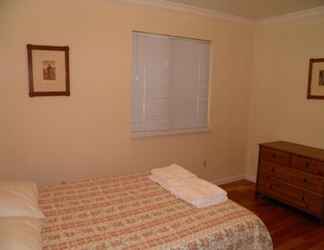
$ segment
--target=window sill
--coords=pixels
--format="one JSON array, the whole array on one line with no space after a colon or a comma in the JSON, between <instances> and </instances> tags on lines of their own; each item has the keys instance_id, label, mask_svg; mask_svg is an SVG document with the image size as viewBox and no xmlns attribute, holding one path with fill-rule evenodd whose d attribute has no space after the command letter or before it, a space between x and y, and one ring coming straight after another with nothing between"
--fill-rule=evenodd
<instances>
[{"instance_id":1,"label":"window sill","mask_svg":"<svg viewBox=\"0 0 324 250\"><path fill-rule=\"evenodd\" d=\"M187 129L168 131L153 131L137 132L133 132L131 133L131 137L135 139L143 138L147 137L164 136L178 135L189 134L205 133L209 133L211 132L210 129L206 128L198 128L196 129Z\"/></svg>"}]
</instances>

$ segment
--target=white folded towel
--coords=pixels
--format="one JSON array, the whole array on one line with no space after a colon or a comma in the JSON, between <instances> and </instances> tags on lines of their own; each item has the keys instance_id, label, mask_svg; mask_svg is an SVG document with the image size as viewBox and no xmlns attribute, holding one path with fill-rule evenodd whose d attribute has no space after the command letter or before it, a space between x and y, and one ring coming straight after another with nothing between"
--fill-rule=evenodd
<instances>
[{"instance_id":1,"label":"white folded towel","mask_svg":"<svg viewBox=\"0 0 324 250\"><path fill-rule=\"evenodd\" d=\"M182 181L185 179L190 178L197 178L196 176L192 176L181 178L166 178L162 176L154 175L153 174L148 177L153 181L157 183L161 186L166 189L169 189L174 186L178 185L182 185Z\"/></svg>"},{"instance_id":2,"label":"white folded towel","mask_svg":"<svg viewBox=\"0 0 324 250\"><path fill-rule=\"evenodd\" d=\"M226 201L227 199L227 192L219 187L215 185L197 177L189 178L183 180L179 182L175 185L169 184L168 190L176 196L181 199L199 208L208 207L206 206L216 205Z\"/></svg>"},{"instance_id":3,"label":"white folded towel","mask_svg":"<svg viewBox=\"0 0 324 250\"><path fill-rule=\"evenodd\" d=\"M169 166L160 168L156 168L151 170L151 174L155 176L161 180L162 181L172 180L176 180L185 178L190 177L195 177L195 175L189 171L180 166L176 164L172 164Z\"/></svg>"},{"instance_id":4,"label":"white folded towel","mask_svg":"<svg viewBox=\"0 0 324 250\"><path fill-rule=\"evenodd\" d=\"M199 178L187 170L175 164L173 164L167 167L156 169L151 170L152 175L148 177L153 181L159 184L164 188L179 198L199 208L205 207L218 204L223 202L227 200L227 192L215 185L204 180Z\"/></svg>"}]
</instances>

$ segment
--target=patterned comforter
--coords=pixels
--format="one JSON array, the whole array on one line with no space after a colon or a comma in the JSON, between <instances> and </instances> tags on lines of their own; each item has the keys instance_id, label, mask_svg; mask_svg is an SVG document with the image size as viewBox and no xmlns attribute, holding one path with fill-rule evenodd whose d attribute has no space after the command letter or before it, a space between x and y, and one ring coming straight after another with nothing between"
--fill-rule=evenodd
<instances>
[{"instance_id":1,"label":"patterned comforter","mask_svg":"<svg viewBox=\"0 0 324 250\"><path fill-rule=\"evenodd\" d=\"M177 250L188 249L192 250L196 249L267 250L273 249L270 235L262 221L250 211L229 200L222 204L201 209L196 208L177 198L149 179L145 173L140 175L89 179L71 183L41 188L40 193L40 206L47 218L42 231L43 250L76 250L137 249L172 249Z\"/></svg>"}]
</instances>

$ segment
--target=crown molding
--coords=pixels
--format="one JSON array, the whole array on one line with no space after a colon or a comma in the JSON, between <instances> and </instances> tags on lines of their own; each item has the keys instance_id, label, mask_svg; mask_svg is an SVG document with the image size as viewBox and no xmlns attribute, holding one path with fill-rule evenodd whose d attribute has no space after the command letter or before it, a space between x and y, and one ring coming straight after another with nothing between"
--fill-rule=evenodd
<instances>
[{"instance_id":1,"label":"crown molding","mask_svg":"<svg viewBox=\"0 0 324 250\"><path fill-rule=\"evenodd\" d=\"M222 19L223 20L236 22L253 23L254 23L254 19L247 18L235 15L229 14L224 12L197 7L186 4L172 2L167 0L116 0L114 1L121 2L149 6L167 9L173 10L180 11L193 14L205 16L212 18Z\"/></svg>"},{"instance_id":2,"label":"crown molding","mask_svg":"<svg viewBox=\"0 0 324 250\"><path fill-rule=\"evenodd\" d=\"M260 19L249 18L236 15L229 14L221 11L211 10L203 8L193 6L186 4L172 2L168 0L113 0L111 1L133 4L142 5L173 10L194 14L223 20L227 21L248 23L251 24L263 24L280 22L284 22L293 21L309 17L324 16L324 6L321 6L313 8L290 13L278 16Z\"/></svg>"},{"instance_id":3,"label":"crown molding","mask_svg":"<svg viewBox=\"0 0 324 250\"><path fill-rule=\"evenodd\" d=\"M283 15L266 18L259 20L258 23L263 24L271 23L286 22L298 20L310 17L323 16L324 16L324 6L320 6L315 8L303 10L301 11L293 12L286 14Z\"/></svg>"}]
</instances>

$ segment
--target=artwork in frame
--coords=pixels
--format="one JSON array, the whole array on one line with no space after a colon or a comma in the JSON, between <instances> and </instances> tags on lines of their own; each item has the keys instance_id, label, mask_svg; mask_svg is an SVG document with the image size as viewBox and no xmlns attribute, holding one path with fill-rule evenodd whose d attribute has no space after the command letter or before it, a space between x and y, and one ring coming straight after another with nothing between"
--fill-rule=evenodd
<instances>
[{"instance_id":1,"label":"artwork in frame","mask_svg":"<svg viewBox=\"0 0 324 250\"><path fill-rule=\"evenodd\" d=\"M54 46L36 45L28 44L27 47L28 64L29 80L29 93L30 97L41 96L70 96L70 83L69 60L69 46Z\"/></svg>"},{"instance_id":2,"label":"artwork in frame","mask_svg":"<svg viewBox=\"0 0 324 250\"><path fill-rule=\"evenodd\" d=\"M311 58L309 64L309 70L308 85L308 89L307 98L310 99L324 99L324 58Z\"/></svg>"}]
</instances>

